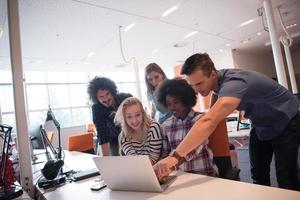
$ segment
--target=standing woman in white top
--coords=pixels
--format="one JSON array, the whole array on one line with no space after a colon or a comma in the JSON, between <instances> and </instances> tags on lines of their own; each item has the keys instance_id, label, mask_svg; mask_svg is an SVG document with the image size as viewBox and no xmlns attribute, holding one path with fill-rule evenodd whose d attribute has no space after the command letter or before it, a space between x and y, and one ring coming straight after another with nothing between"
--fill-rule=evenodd
<instances>
[{"instance_id":1,"label":"standing woman in white top","mask_svg":"<svg viewBox=\"0 0 300 200\"><path fill-rule=\"evenodd\" d=\"M116 114L115 121L120 124L122 129L119 138L119 143L120 155L148 155L150 159L152 164L156 163L160 157L162 146L162 139L161 128L159 124L151 119L146 113L139 99L134 97L130 97L125 99L119 107Z\"/></svg>"}]
</instances>

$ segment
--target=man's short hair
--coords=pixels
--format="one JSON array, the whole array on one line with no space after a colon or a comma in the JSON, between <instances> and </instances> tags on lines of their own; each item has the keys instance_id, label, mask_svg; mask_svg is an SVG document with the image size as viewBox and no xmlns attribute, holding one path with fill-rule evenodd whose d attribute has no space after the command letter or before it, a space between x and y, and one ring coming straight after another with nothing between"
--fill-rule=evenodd
<instances>
[{"instance_id":1,"label":"man's short hair","mask_svg":"<svg viewBox=\"0 0 300 200\"><path fill-rule=\"evenodd\" d=\"M207 53L198 53L191 56L187 59L182 67L181 72L181 74L185 75L189 75L195 71L197 69L201 69L203 72L205 76L210 76L211 72L216 69L213 62Z\"/></svg>"},{"instance_id":2,"label":"man's short hair","mask_svg":"<svg viewBox=\"0 0 300 200\"><path fill-rule=\"evenodd\" d=\"M97 94L98 90L106 90L110 91L110 92L114 98L115 98L118 92L117 87L115 83L115 82L108 78L104 77L97 77L96 75L96 77L92 79L89 83L87 90L89 96L93 103L98 103Z\"/></svg>"}]
</instances>

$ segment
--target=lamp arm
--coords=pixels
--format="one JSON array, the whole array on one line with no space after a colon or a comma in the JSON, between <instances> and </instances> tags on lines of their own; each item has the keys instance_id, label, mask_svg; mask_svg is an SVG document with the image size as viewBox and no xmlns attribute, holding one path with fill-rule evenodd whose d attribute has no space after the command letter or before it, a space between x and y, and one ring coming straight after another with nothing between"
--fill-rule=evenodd
<instances>
[{"instance_id":1,"label":"lamp arm","mask_svg":"<svg viewBox=\"0 0 300 200\"><path fill-rule=\"evenodd\" d=\"M3 186L5 185L5 177L6 163L8 155L9 145L9 143L11 139L11 133L12 127L5 125L0 125L0 132L4 133L4 140L2 152L1 158L0 169L0 185Z\"/></svg>"}]
</instances>

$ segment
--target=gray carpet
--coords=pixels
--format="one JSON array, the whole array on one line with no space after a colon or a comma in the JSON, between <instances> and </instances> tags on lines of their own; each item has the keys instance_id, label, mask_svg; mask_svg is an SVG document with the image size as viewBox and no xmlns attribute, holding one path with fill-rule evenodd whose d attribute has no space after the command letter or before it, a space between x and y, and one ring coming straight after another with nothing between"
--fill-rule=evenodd
<instances>
[{"instance_id":1,"label":"gray carpet","mask_svg":"<svg viewBox=\"0 0 300 200\"><path fill-rule=\"evenodd\" d=\"M249 155L247 146L245 147L241 147L236 149L238 154L238 160L240 171L241 169L240 175L241 181L244 182L252 183L250 168L250 166ZM271 182L271 186L277 187L278 185L276 179L276 174L275 169L274 160L273 158L271 165L271 170L270 174Z\"/></svg>"}]
</instances>

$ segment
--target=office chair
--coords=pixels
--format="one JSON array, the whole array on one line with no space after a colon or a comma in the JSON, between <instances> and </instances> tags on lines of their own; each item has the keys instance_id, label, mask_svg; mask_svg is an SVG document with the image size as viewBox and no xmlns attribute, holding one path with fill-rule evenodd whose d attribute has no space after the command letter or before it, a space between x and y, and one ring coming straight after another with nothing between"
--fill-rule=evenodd
<instances>
[{"instance_id":1,"label":"office chair","mask_svg":"<svg viewBox=\"0 0 300 200\"><path fill-rule=\"evenodd\" d=\"M79 151L81 152L94 154L94 148L93 137L93 133L82 133L84 134L80 134L69 136L68 140L68 144L67 149L70 151Z\"/></svg>"},{"instance_id":2,"label":"office chair","mask_svg":"<svg viewBox=\"0 0 300 200\"><path fill-rule=\"evenodd\" d=\"M214 159L214 161L218 168L220 177L223 178L233 180L240 180L239 174L240 170L239 168L233 167L232 166L229 148L229 144L227 130L226 122L227 121L223 120L218 125L215 130L209 138L209 146L211 149L213 153Z\"/></svg>"}]
</instances>

